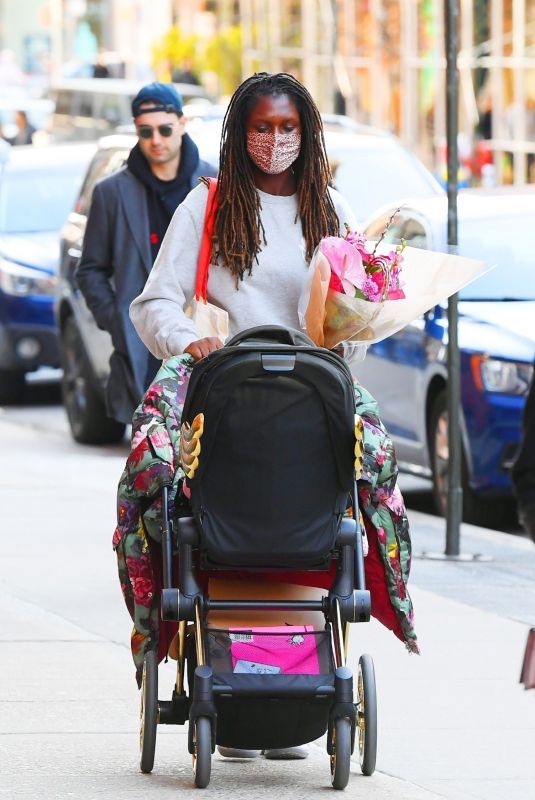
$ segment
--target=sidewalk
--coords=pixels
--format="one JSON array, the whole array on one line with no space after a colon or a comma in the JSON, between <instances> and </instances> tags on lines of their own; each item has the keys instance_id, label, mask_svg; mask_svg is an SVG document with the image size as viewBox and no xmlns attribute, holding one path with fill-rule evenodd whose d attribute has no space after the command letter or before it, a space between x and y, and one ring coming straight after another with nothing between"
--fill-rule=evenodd
<instances>
[{"instance_id":1,"label":"sidewalk","mask_svg":"<svg viewBox=\"0 0 535 800\"><path fill-rule=\"evenodd\" d=\"M461 531L461 552L491 556L493 561L444 561L423 559L420 554L444 551L445 523L438 518L415 512L410 513L414 558L410 584L421 651L421 656L406 656L393 638L376 624L359 627L352 640L357 651L368 650L375 659L378 685L380 739L378 768L452 800L527 800L535 796L535 691L525 692L518 682L528 626L535 624L535 546L526 539L463 524Z\"/></svg>"},{"instance_id":2,"label":"sidewalk","mask_svg":"<svg viewBox=\"0 0 535 800\"><path fill-rule=\"evenodd\" d=\"M126 457L120 449L78 448L59 431L33 431L0 417L0 436L3 456L0 466L0 504L2 511L0 578L0 655L2 678L0 685L0 798L15 800L64 800L72 796L84 800L160 800L201 795L193 788L185 728L159 728L154 774L146 777L138 771L138 697L128 645L130 621L121 600L110 542L114 521L116 484ZM531 800L535 795L535 691L527 692L517 683L528 626L535 623L535 546L525 539L463 525L461 537L461 552L491 554L493 562L451 562L424 560L420 553L444 551L444 520L411 512L414 558L410 586L422 656L409 656L400 641L376 622L352 627L350 662L354 667L362 651L374 657L378 685L379 735L377 772L370 779L361 776L356 755L346 796L371 800ZM242 764L214 757L212 782L206 793L230 800L238 798L323 798L330 792L329 761L322 742L313 743L309 760L290 764L259 759ZM175 673L170 663L160 669L161 699L167 699Z\"/></svg>"}]
</instances>

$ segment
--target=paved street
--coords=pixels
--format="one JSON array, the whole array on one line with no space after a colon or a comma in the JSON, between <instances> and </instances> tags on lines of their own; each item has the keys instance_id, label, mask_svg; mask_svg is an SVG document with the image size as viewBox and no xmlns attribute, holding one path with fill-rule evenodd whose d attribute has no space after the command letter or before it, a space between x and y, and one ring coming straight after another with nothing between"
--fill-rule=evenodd
<instances>
[{"instance_id":1,"label":"paved street","mask_svg":"<svg viewBox=\"0 0 535 800\"><path fill-rule=\"evenodd\" d=\"M154 773L148 777L138 771L138 697L128 645L130 623L120 595L111 545L116 485L127 452L126 445L110 448L83 448L71 442L57 408L45 403L35 408L0 410L0 505L2 512L0 579L1 638L0 737L0 798L78 798L82 800L183 797L194 793L184 728L159 729ZM524 538L463 526L462 553L491 555L492 561L445 562L420 556L444 550L444 521L417 511L411 513L415 556L411 584L422 656L409 656L391 633L375 623L353 627L350 661L355 664L361 651L373 654L377 674L379 709L378 770L372 778L363 778L356 759L346 796L378 800L504 800L529 800L535 796L535 692L524 692L517 682L528 626L535 623L535 547ZM206 794L221 797L324 797L330 786L329 761L322 742L313 744L308 761L290 764L256 759L245 764L214 758L212 780ZM160 669L161 697L168 697L174 676L171 664Z\"/></svg>"}]
</instances>

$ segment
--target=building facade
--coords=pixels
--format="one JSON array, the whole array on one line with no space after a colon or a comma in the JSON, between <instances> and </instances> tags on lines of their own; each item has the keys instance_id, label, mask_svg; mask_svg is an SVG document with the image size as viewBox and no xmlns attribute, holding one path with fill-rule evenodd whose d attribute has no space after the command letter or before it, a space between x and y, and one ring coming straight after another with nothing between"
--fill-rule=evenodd
<instances>
[{"instance_id":1,"label":"building facade","mask_svg":"<svg viewBox=\"0 0 535 800\"><path fill-rule=\"evenodd\" d=\"M290 70L303 80L324 111L341 110L361 122L388 129L399 135L405 144L431 165L445 163L446 66L444 40L445 0L240 0L239 7L243 33L243 71L248 74L256 63L268 70ZM533 164L535 151L535 0L459 0L460 152L464 168L480 178L482 165L492 161L496 181L521 183L535 180Z\"/></svg>"}]
</instances>

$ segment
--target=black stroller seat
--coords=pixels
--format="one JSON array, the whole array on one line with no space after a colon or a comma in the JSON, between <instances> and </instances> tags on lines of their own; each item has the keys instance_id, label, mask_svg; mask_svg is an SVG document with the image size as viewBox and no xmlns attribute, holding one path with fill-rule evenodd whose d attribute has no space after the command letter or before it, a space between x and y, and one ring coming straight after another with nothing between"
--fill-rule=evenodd
<instances>
[{"instance_id":1,"label":"black stroller seat","mask_svg":"<svg viewBox=\"0 0 535 800\"><path fill-rule=\"evenodd\" d=\"M189 747L193 756L196 786L207 786L210 776L210 758L216 743L229 747L264 749L286 747L312 741L328 731L327 749L331 757L332 786L343 789L349 780L349 763L360 719L353 698L353 674L344 661L348 623L370 620L370 596L365 587L362 546L355 481L355 456L358 468L362 445L358 426L356 436L353 379L345 363L335 353L316 347L303 333L268 326L244 332L194 366L182 415L180 456L190 498L191 516L164 521L162 617L181 623L177 683L170 703L159 703L159 722L190 722ZM262 630L211 629L207 622L208 613L250 611L321 611L325 622L323 630L303 630L292 644L306 644L317 660L317 669L301 675L295 667L285 674L283 653L278 667L258 668L258 663L236 661L237 642L262 641ZM280 599L214 600L203 587L204 572L222 574L237 570L248 575L329 572L333 578L324 598L305 600ZM365 772L372 774L375 761L375 722L369 716L367 749L358 741ZM370 656L359 669L359 684L366 680L370 716L374 714L375 689ZM178 586L172 585L172 526L178 547ZM147 766L152 764L155 736L149 735ZM186 640L186 622L194 622L195 636ZM189 696L184 689L184 673L187 660Z\"/></svg>"},{"instance_id":2,"label":"black stroller seat","mask_svg":"<svg viewBox=\"0 0 535 800\"><path fill-rule=\"evenodd\" d=\"M189 424L200 413L204 418L199 465L191 482L191 509L199 524L200 546L204 561L219 565L282 568L324 566L329 559L353 483L354 465L354 399L352 378L344 363L330 352L310 347L303 334L283 332L297 345L263 341L254 330L213 355L193 371L182 420Z\"/></svg>"}]
</instances>

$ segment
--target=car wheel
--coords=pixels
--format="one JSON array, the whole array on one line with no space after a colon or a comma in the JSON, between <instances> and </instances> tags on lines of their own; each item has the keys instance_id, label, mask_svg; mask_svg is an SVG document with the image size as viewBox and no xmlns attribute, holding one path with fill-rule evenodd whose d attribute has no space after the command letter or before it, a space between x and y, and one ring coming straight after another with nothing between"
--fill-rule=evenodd
<instances>
[{"instance_id":1,"label":"car wheel","mask_svg":"<svg viewBox=\"0 0 535 800\"><path fill-rule=\"evenodd\" d=\"M429 435L430 457L432 468L434 501L437 512L442 516L447 515L449 445L448 444L448 419L446 390L442 390L437 396L433 404L429 422ZM488 498L473 491L470 487L468 481L468 471L466 455L463 448L461 458L461 483L463 494L463 521L477 525L494 528L511 521L511 512L512 504L507 502L502 499Z\"/></svg>"},{"instance_id":2,"label":"car wheel","mask_svg":"<svg viewBox=\"0 0 535 800\"><path fill-rule=\"evenodd\" d=\"M61 333L61 359L63 371L62 384L63 400L73 438L78 442L85 444L103 444L120 442L124 436L125 425L108 417L103 400L94 384L94 380L84 348L74 320L71 316L66 322Z\"/></svg>"},{"instance_id":3,"label":"car wheel","mask_svg":"<svg viewBox=\"0 0 535 800\"><path fill-rule=\"evenodd\" d=\"M0 404L11 405L20 403L25 389L25 373L21 371L13 370L0 369Z\"/></svg>"}]
</instances>

